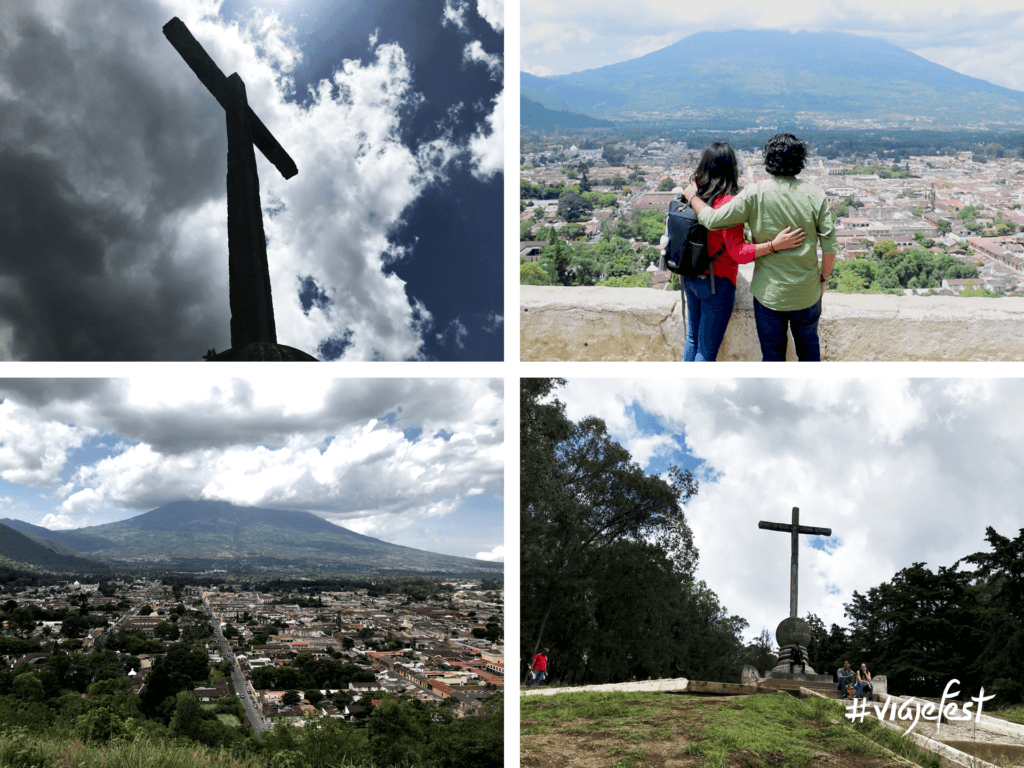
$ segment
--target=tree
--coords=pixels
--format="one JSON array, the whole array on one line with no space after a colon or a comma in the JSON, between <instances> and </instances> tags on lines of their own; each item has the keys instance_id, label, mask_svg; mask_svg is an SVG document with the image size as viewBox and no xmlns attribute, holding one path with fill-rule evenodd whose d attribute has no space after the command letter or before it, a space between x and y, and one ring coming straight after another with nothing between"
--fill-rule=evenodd
<instances>
[{"instance_id":1,"label":"tree","mask_svg":"<svg viewBox=\"0 0 1024 768\"><path fill-rule=\"evenodd\" d=\"M378 765L397 766L412 766L418 764L425 751L427 734L430 727L430 717L420 702L387 700L373 711L367 725L368 742L372 758Z\"/></svg>"},{"instance_id":2,"label":"tree","mask_svg":"<svg viewBox=\"0 0 1024 768\"><path fill-rule=\"evenodd\" d=\"M520 267L520 285L552 285L555 281L539 263L535 262L523 262Z\"/></svg>"},{"instance_id":3,"label":"tree","mask_svg":"<svg viewBox=\"0 0 1024 768\"><path fill-rule=\"evenodd\" d=\"M947 680L957 677L967 691L988 683L975 677L969 662L974 658L980 637L980 618L976 596L969 588L969 575L958 571L956 564L951 568L940 567L937 573L931 572L920 562L897 573L891 581L869 589L865 596L854 591L851 603L844 606L853 623L848 653L868 661L877 670L885 670L892 688L905 694L933 696L942 690Z\"/></svg>"},{"instance_id":4,"label":"tree","mask_svg":"<svg viewBox=\"0 0 1024 768\"><path fill-rule=\"evenodd\" d=\"M671 177L667 177L662 179L658 187L658 192L670 192L676 185L675 181Z\"/></svg>"},{"instance_id":5,"label":"tree","mask_svg":"<svg viewBox=\"0 0 1024 768\"><path fill-rule=\"evenodd\" d=\"M154 636L161 638L161 639L176 640L180 637L181 632L177 626L166 621L161 621L153 629Z\"/></svg>"},{"instance_id":6,"label":"tree","mask_svg":"<svg viewBox=\"0 0 1024 768\"><path fill-rule=\"evenodd\" d=\"M978 566L977 572L983 642L971 670L977 677L986 681L987 691L998 695L1003 703L1024 702L1024 682L1009 672L1014 661L1024 657L1024 527L1013 540L999 534L991 527L987 527L985 536L993 551L973 553L961 560Z\"/></svg>"},{"instance_id":7,"label":"tree","mask_svg":"<svg viewBox=\"0 0 1024 768\"><path fill-rule=\"evenodd\" d=\"M201 740L202 732L203 711L202 706L193 692L185 690L178 693L175 698L174 714L170 724L171 732L197 741Z\"/></svg>"},{"instance_id":8,"label":"tree","mask_svg":"<svg viewBox=\"0 0 1024 768\"><path fill-rule=\"evenodd\" d=\"M521 618L521 657L531 659L542 642L552 648L553 663L577 682L606 681L644 672L657 662L652 655L671 634L669 628L676 615L659 600L683 602L687 593L678 585L691 583L697 555L681 504L698 491L691 473L672 468L669 481L643 473L623 447L611 439L603 422L592 417L575 424L565 420L559 402L545 402L559 382L550 380L523 380L521 392L521 556L523 574ZM658 599L640 599L654 594Z\"/></svg>"},{"instance_id":9,"label":"tree","mask_svg":"<svg viewBox=\"0 0 1024 768\"><path fill-rule=\"evenodd\" d=\"M590 182L588 173L589 169L585 162L581 162L576 169L580 176L580 182L579 186L581 192L587 192L591 191L592 187Z\"/></svg>"},{"instance_id":10,"label":"tree","mask_svg":"<svg viewBox=\"0 0 1024 768\"><path fill-rule=\"evenodd\" d=\"M281 701L286 706L292 706L298 704L301 700L299 694L296 690L288 690L283 695Z\"/></svg>"},{"instance_id":11,"label":"tree","mask_svg":"<svg viewBox=\"0 0 1024 768\"><path fill-rule=\"evenodd\" d=\"M558 216L565 221L570 222L588 219L593 209L593 205L580 195L572 192L564 192L559 196L558 209Z\"/></svg>"},{"instance_id":12,"label":"tree","mask_svg":"<svg viewBox=\"0 0 1024 768\"><path fill-rule=\"evenodd\" d=\"M312 689L305 691L306 700L311 704L316 705L324 698L324 694L317 689Z\"/></svg>"}]
</instances>

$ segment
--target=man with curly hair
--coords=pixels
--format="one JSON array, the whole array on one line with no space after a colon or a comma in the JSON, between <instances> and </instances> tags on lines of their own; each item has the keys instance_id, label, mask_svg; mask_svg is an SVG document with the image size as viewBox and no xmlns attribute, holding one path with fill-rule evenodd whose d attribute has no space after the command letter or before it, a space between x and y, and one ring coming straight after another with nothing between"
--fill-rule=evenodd
<instances>
[{"instance_id":1,"label":"man with curly hair","mask_svg":"<svg viewBox=\"0 0 1024 768\"><path fill-rule=\"evenodd\" d=\"M825 194L819 187L795 178L806 165L806 143L789 133L780 133L770 138L765 145L765 166L771 178L747 185L728 203L716 210L696 196L696 185L692 183L683 192L704 226L711 230L723 229L742 223L748 224L755 243L768 243L787 227L799 228L805 235L802 245L782 251L772 251L756 259L751 291L754 297L754 310L763 361L784 361L787 348L787 329L792 331L797 357L802 361L821 361L817 327L821 312L821 297L833 267L838 245ZM823 255L819 266L816 250L820 241Z\"/></svg>"}]
</instances>

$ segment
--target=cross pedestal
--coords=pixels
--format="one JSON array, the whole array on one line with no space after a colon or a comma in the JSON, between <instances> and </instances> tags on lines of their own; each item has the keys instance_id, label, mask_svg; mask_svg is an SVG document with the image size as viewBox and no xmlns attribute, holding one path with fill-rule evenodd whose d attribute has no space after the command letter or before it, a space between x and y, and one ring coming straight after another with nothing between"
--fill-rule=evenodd
<instances>
[{"instance_id":1,"label":"cross pedestal","mask_svg":"<svg viewBox=\"0 0 1024 768\"><path fill-rule=\"evenodd\" d=\"M807 653L807 646L811 638L810 626L797 616L798 576L798 538L799 534L831 536L831 529L801 526L799 522L799 508L793 507L792 512L791 524L773 523L761 521L757 526L761 529L790 533L791 539L790 603L790 615L778 625L775 635L779 648L776 667L765 675L769 678L797 679L817 682L831 682L831 675L821 675L815 674ZM790 650L795 643L802 651L804 660L803 673L799 662L794 667L794 672L790 673Z\"/></svg>"}]
</instances>

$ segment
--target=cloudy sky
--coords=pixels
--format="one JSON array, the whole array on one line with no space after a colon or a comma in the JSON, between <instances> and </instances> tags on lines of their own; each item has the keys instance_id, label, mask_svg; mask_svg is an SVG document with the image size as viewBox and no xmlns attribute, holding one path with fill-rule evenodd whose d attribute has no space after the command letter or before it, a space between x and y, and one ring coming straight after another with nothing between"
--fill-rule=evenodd
<instances>
[{"instance_id":1,"label":"cloudy sky","mask_svg":"<svg viewBox=\"0 0 1024 768\"><path fill-rule=\"evenodd\" d=\"M29 360L199 360L208 349L230 347L226 231L226 134L223 110L161 33L164 24L177 15L225 74L240 73L251 107L295 161L300 173L287 181L256 152L279 341L330 360L502 359L502 230L503 0L329 0L157 0L119 4L103 0L5 0L0 12L0 357Z\"/></svg>"},{"instance_id":2,"label":"cloudy sky","mask_svg":"<svg viewBox=\"0 0 1024 768\"><path fill-rule=\"evenodd\" d=\"M0 379L0 518L13 518L54 529L76 528L124 519L178 499L226 500L237 505L308 511L355 531L390 542L439 553L503 561L503 382L492 379L346 379L262 377L257 381L200 375L191 377L114 379Z\"/></svg>"},{"instance_id":3,"label":"cloudy sky","mask_svg":"<svg viewBox=\"0 0 1024 768\"><path fill-rule=\"evenodd\" d=\"M700 556L698 577L704 579L731 613L748 619L750 640L766 627L771 633L789 612L790 535L758 529L758 521L790 523L792 507L800 507L802 524L833 529L833 538L799 536L799 615L814 612L827 624L848 625L842 608L856 590L862 594L918 561L934 570L976 551L991 551L984 539L986 525L1013 539L1024 524L1021 513L1024 482L1024 420L1020 416L1024 382L1010 379L860 380L781 379L625 380L570 379L559 395L573 421L591 413L605 419L611 432L648 473L663 473L672 463L693 469L701 485L687 512Z\"/></svg>"},{"instance_id":4,"label":"cloudy sky","mask_svg":"<svg viewBox=\"0 0 1024 768\"><path fill-rule=\"evenodd\" d=\"M633 59L667 46L697 32L742 29L781 29L793 31L841 31L886 40L943 66L1006 87L1024 91L1024 57L1019 42L1024 32L1024 6L1017 0L978 0L970 3L952 0L788 0L783 6L751 0L723 0L711 3L682 3L665 0L636 0L627 4L613 0L568 0L556 3L539 0L521 0L521 70L540 76L575 72Z\"/></svg>"}]
</instances>

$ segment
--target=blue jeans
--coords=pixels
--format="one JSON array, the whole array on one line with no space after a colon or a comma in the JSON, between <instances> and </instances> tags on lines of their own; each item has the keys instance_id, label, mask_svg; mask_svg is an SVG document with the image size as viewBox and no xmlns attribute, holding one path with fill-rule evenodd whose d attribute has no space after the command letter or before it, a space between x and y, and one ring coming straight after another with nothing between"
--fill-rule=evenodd
<instances>
[{"instance_id":1,"label":"blue jeans","mask_svg":"<svg viewBox=\"0 0 1024 768\"><path fill-rule=\"evenodd\" d=\"M541 682L545 676L545 672L540 670L532 670L533 678L531 682L531 687L538 687Z\"/></svg>"},{"instance_id":2,"label":"blue jeans","mask_svg":"<svg viewBox=\"0 0 1024 768\"><path fill-rule=\"evenodd\" d=\"M871 683L858 682L855 686L855 698L862 698L871 699L873 687Z\"/></svg>"},{"instance_id":3,"label":"blue jeans","mask_svg":"<svg viewBox=\"0 0 1024 768\"><path fill-rule=\"evenodd\" d=\"M787 328L792 331L797 356L800 361L820 361L820 349L817 329L821 311L821 299L806 309L791 311L777 311L764 306L754 297L754 314L762 355L764 361L785 361L788 343Z\"/></svg>"},{"instance_id":4,"label":"blue jeans","mask_svg":"<svg viewBox=\"0 0 1024 768\"><path fill-rule=\"evenodd\" d=\"M684 361L715 361L732 313L735 298L736 286L726 278L715 277L715 294L711 292L711 279L683 278L682 292L685 297L687 312L687 333L684 350Z\"/></svg>"}]
</instances>

